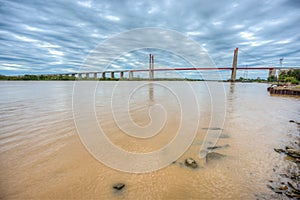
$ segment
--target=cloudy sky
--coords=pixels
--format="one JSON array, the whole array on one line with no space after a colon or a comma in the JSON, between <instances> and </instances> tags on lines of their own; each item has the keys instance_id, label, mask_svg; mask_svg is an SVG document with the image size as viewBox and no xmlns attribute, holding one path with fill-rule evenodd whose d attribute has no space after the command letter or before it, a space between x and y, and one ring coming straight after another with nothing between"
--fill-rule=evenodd
<instances>
[{"instance_id":1,"label":"cloudy sky","mask_svg":"<svg viewBox=\"0 0 300 200\"><path fill-rule=\"evenodd\" d=\"M6 75L59 73L78 72L90 54L104 42L125 32L143 28L152 27L174 31L194 41L204 49L210 57L216 67L231 67L233 52L234 48L239 47L239 53L238 66L245 67L263 67L280 66L279 59L284 58L282 66L289 67L300 67L300 0L230 0L214 1L210 0L162 1L127 1L101 0L97 1L89 0L59 0L45 1L23 0L0 0L0 53L0 74ZM184 60L178 55L174 55L169 51L150 49L136 49L121 55L110 65L109 69L138 69L147 68L148 59L147 54L155 52L155 67L189 67L189 63ZM249 71L249 77L266 76L268 72ZM173 45L179 44L177 38L172 38ZM241 70L237 76L246 75ZM191 72L187 72L186 76L191 75ZM99 67L99 71L104 69Z\"/></svg>"}]
</instances>

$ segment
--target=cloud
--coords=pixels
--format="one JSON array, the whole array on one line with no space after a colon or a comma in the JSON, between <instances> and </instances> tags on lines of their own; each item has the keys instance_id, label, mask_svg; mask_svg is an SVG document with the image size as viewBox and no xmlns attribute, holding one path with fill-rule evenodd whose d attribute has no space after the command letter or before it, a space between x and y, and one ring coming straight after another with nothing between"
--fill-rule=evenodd
<instances>
[{"instance_id":1,"label":"cloud","mask_svg":"<svg viewBox=\"0 0 300 200\"><path fill-rule=\"evenodd\" d=\"M300 67L299 56L300 37L298 37L300 30L298 23L300 19L300 4L295 1L284 0L268 1L232 1L226 0L222 1L192 0L181 2L169 0L159 1L119 1L115 0L91 1L84 0L74 1L69 0L63 1L56 0L47 2L29 1L1 1L0 6L0 15L1 19L0 28L1 50L0 74L45 73L56 73L66 71L76 72L93 49L106 40L120 33L137 28L156 27L174 30L189 37L198 43L203 45L217 66L222 67L231 67L233 48L240 47L238 65L245 66L278 66L279 58L284 57L284 66L295 67ZM129 56L121 56L124 60L119 60L110 68L121 68L147 66L149 50L136 52ZM185 61L163 52L157 51L156 66L186 66ZM176 44L176 39L165 37L165 42ZM259 72L254 72L254 76L260 76ZM132 37L132 42L137 41Z\"/></svg>"},{"instance_id":2,"label":"cloud","mask_svg":"<svg viewBox=\"0 0 300 200\"><path fill-rule=\"evenodd\" d=\"M89 8L93 7L92 6L92 5L91 1L77 1L77 3L81 6Z\"/></svg>"},{"instance_id":3,"label":"cloud","mask_svg":"<svg viewBox=\"0 0 300 200\"><path fill-rule=\"evenodd\" d=\"M106 17L105 15L105 18L111 21L118 21L121 19L119 17L111 15L107 15Z\"/></svg>"}]
</instances>

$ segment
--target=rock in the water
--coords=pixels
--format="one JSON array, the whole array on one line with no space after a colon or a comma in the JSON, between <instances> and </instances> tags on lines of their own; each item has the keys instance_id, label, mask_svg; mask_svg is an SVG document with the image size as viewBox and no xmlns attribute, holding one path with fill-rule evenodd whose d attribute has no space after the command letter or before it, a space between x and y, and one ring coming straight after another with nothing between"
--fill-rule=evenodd
<instances>
[{"instance_id":1,"label":"rock in the water","mask_svg":"<svg viewBox=\"0 0 300 200\"><path fill-rule=\"evenodd\" d=\"M297 188L297 186L294 186L294 184L290 182L288 182L288 184L292 189L297 191L298 190L300 192Z\"/></svg>"},{"instance_id":2,"label":"rock in the water","mask_svg":"<svg viewBox=\"0 0 300 200\"><path fill-rule=\"evenodd\" d=\"M207 150L212 150L217 148L221 148L218 146L213 146L211 147L207 147Z\"/></svg>"},{"instance_id":3,"label":"rock in the water","mask_svg":"<svg viewBox=\"0 0 300 200\"><path fill-rule=\"evenodd\" d=\"M219 153L213 152L211 152L207 154L206 157L206 162L207 162L218 159L225 157L225 155Z\"/></svg>"},{"instance_id":4,"label":"rock in the water","mask_svg":"<svg viewBox=\"0 0 300 200\"><path fill-rule=\"evenodd\" d=\"M201 128L204 130L224 130L222 128L216 127L210 127L206 128Z\"/></svg>"},{"instance_id":5,"label":"rock in the water","mask_svg":"<svg viewBox=\"0 0 300 200\"><path fill-rule=\"evenodd\" d=\"M125 186L125 184L123 183L118 183L114 185L113 184L113 188L117 190L122 190Z\"/></svg>"},{"instance_id":6,"label":"rock in the water","mask_svg":"<svg viewBox=\"0 0 300 200\"><path fill-rule=\"evenodd\" d=\"M296 158L300 158L300 151L294 148L287 148L286 151L287 154L292 157Z\"/></svg>"},{"instance_id":7,"label":"rock in the water","mask_svg":"<svg viewBox=\"0 0 300 200\"><path fill-rule=\"evenodd\" d=\"M296 199L300 198L300 195L296 193L288 191L285 192L285 193L288 197L293 198L298 198Z\"/></svg>"},{"instance_id":8,"label":"rock in the water","mask_svg":"<svg viewBox=\"0 0 300 200\"><path fill-rule=\"evenodd\" d=\"M208 150L211 150L219 148L225 148L231 146L229 144L225 144L227 145L219 146L207 147Z\"/></svg>"},{"instance_id":9,"label":"rock in the water","mask_svg":"<svg viewBox=\"0 0 300 200\"><path fill-rule=\"evenodd\" d=\"M286 153L286 151L282 149L278 149L274 148L274 152L275 151L279 153Z\"/></svg>"},{"instance_id":10,"label":"rock in the water","mask_svg":"<svg viewBox=\"0 0 300 200\"><path fill-rule=\"evenodd\" d=\"M194 169L198 167L198 165L196 161L192 158L188 158L185 160L185 164L186 166Z\"/></svg>"},{"instance_id":11,"label":"rock in the water","mask_svg":"<svg viewBox=\"0 0 300 200\"><path fill-rule=\"evenodd\" d=\"M274 152L275 151L279 153L285 153L290 156L294 158L295 160L296 158L295 162L299 162L300 160L300 150L299 150L295 148L290 146L286 146L286 148L285 148L286 150L282 149L278 149L274 148Z\"/></svg>"},{"instance_id":12,"label":"rock in the water","mask_svg":"<svg viewBox=\"0 0 300 200\"><path fill-rule=\"evenodd\" d=\"M286 150L289 149L294 149L294 147L287 145L285 148Z\"/></svg>"},{"instance_id":13,"label":"rock in the water","mask_svg":"<svg viewBox=\"0 0 300 200\"><path fill-rule=\"evenodd\" d=\"M287 190L289 188L284 184L280 185L281 186L277 189L282 190Z\"/></svg>"},{"instance_id":14,"label":"rock in the water","mask_svg":"<svg viewBox=\"0 0 300 200\"><path fill-rule=\"evenodd\" d=\"M300 122L298 122L294 120L289 120L289 122L293 123L297 123L295 124L300 125Z\"/></svg>"},{"instance_id":15,"label":"rock in the water","mask_svg":"<svg viewBox=\"0 0 300 200\"><path fill-rule=\"evenodd\" d=\"M283 193L283 191L279 189L275 188L270 185L267 185L267 187L268 187L273 191L276 193L281 194Z\"/></svg>"}]
</instances>

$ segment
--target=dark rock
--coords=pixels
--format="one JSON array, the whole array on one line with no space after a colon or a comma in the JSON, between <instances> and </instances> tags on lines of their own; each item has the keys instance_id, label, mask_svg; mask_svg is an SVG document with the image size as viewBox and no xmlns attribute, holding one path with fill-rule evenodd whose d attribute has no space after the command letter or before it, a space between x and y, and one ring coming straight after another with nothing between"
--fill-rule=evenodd
<instances>
[{"instance_id":1,"label":"dark rock","mask_svg":"<svg viewBox=\"0 0 300 200\"><path fill-rule=\"evenodd\" d=\"M113 188L117 190L122 190L125 186L125 184L123 183L118 183L114 185L113 184Z\"/></svg>"},{"instance_id":2,"label":"dark rock","mask_svg":"<svg viewBox=\"0 0 300 200\"><path fill-rule=\"evenodd\" d=\"M279 153L286 153L286 151L282 149L278 149L274 148L274 152L275 151Z\"/></svg>"},{"instance_id":3,"label":"dark rock","mask_svg":"<svg viewBox=\"0 0 300 200\"><path fill-rule=\"evenodd\" d=\"M196 161L192 158L188 158L185 160L185 164L186 166L194 169L198 167L198 165Z\"/></svg>"},{"instance_id":4,"label":"dark rock","mask_svg":"<svg viewBox=\"0 0 300 200\"><path fill-rule=\"evenodd\" d=\"M279 190L281 189L274 188L273 191L276 193L281 194L285 191Z\"/></svg>"},{"instance_id":5,"label":"dark rock","mask_svg":"<svg viewBox=\"0 0 300 200\"><path fill-rule=\"evenodd\" d=\"M287 191L286 190L285 195L291 198L300 198L300 195L293 192Z\"/></svg>"},{"instance_id":6,"label":"dark rock","mask_svg":"<svg viewBox=\"0 0 300 200\"><path fill-rule=\"evenodd\" d=\"M224 130L222 128L216 127L210 127L206 128L201 128L204 130Z\"/></svg>"},{"instance_id":7,"label":"dark rock","mask_svg":"<svg viewBox=\"0 0 300 200\"><path fill-rule=\"evenodd\" d=\"M296 158L300 158L300 151L294 148L287 148L286 151L287 154L292 157Z\"/></svg>"},{"instance_id":8,"label":"dark rock","mask_svg":"<svg viewBox=\"0 0 300 200\"><path fill-rule=\"evenodd\" d=\"M282 194L283 192L283 191L277 188L275 188L269 185L266 186L276 193Z\"/></svg>"},{"instance_id":9,"label":"dark rock","mask_svg":"<svg viewBox=\"0 0 300 200\"><path fill-rule=\"evenodd\" d=\"M206 157L206 162L208 162L214 160L220 159L226 156L224 155L219 153L213 152L211 152L207 154Z\"/></svg>"},{"instance_id":10,"label":"dark rock","mask_svg":"<svg viewBox=\"0 0 300 200\"><path fill-rule=\"evenodd\" d=\"M296 187L298 186L296 186L290 182L288 182L288 184L292 190L292 193L289 195L296 197L300 197L300 190Z\"/></svg>"},{"instance_id":11,"label":"dark rock","mask_svg":"<svg viewBox=\"0 0 300 200\"><path fill-rule=\"evenodd\" d=\"M300 163L300 158L293 158L292 161L296 163Z\"/></svg>"},{"instance_id":12,"label":"dark rock","mask_svg":"<svg viewBox=\"0 0 300 200\"><path fill-rule=\"evenodd\" d=\"M291 191L295 194L296 194L300 195L300 190L298 189L294 189Z\"/></svg>"},{"instance_id":13,"label":"dark rock","mask_svg":"<svg viewBox=\"0 0 300 200\"><path fill-rule=\"evenodd\" d=\"M287 190L288 188L285 184L281 184L283 185L280 185L278 189L281 190Z\"/></svg>"},{"instance_id":14,"label":"dark rock","mask_svg":"<svg viewBox=\"0 0 300 200\"><path fill-rule=\"evenodd\" d=\"M290 156L294 158L295 158L294 162L299 162L300 160L300 152L299 150L294 148L295 147L288 146L287 145L285 149L287 150L273 148L275 149L273 150L279 153L285 153Z\"/></svg>"},{"instance_id":15,"label":"dark rock","mask_svg":"<svg viewBox=\"0 0 300 200\"><path fill-rule=\"evenodd\" d=\"M208 150L211 150L219 148L225 148L231 146L229 144L225 144L227 145L219 146L207 147Z\"/></svg>"},{"instance_id":16,"label":"dark rock","mask_svg":"<svg viewBox=\"0 0 300 200\"><path fill-rule=\"evenodd\" d=\"M176 161L173 161L172 164L176 164Z\"/></svg>"},{"instance_id":17,"label":"dark rock","mask_svg":"<svg viewBox=\"0 0 300 200\"><path fill-rule=\"evenodd\" d=\"M290 182L288 182L288 184L292 189L297 190L298 190L296 186L293 186L295 185Z\"/></svg>"},{"instance_id":18,"label":"dark rock","mask_svg":"<svg viewBox=\"0 0 300 200\"><path fill-rule=\"evenodd\" d=\"M298 125L300 125L300 122L294 121L295 120L291 120L288 122L295 123Z\"/></svg>"},{"instance_id":19,"label":"dark rock","mask_svg":"<svg viewBox=\"0 0 300 200\"><path fill-rule=\"evenodd\" d=\"M285 147L286 151L288 149L294 149L294 147L288 145L288 146Z\"/></svg>"}]
</instances>

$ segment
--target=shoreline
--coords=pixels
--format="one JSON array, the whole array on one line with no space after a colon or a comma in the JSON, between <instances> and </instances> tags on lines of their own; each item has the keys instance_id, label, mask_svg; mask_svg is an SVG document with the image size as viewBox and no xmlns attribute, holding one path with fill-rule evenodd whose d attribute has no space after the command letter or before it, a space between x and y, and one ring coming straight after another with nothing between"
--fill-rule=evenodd
<instances>
[{"instance_id":1,"label":"shoreline","mask_svg":"<svg viewBox=\"0 0 300 200\"><path fill-rule=\"evenodd\" d=\"M300 197L300 170L300 137L295 133L288 144L284 145L286 147L282 148L274 148L274 151L278 153L284 160L288 164L286 168L279 168L274 165L273 171L277 173L277 180L272 180L274 179L269 180L269 184L266 186L273 191L278 197L287 197L293 199L299 199ZM293 120L288 121L295 124L300 128L300 122L295 121ZM298 132L299 134L299 129Z\"/></svg>"},{"instance_id":2,"label":"shoreline","mask_svg":"<svg viewBox=\"0 0 300 200\"><path fill-rule=\"evenodd\" d=\"M268 86L267 91L272 95L287 95L300 96L300 86L298 85L285 85L281 86L273 85L269 87Z\"/></svg>"}]
</instances>

